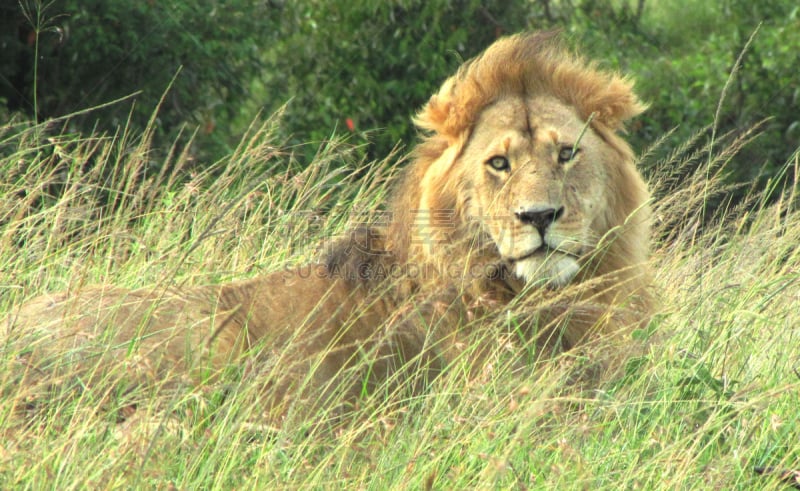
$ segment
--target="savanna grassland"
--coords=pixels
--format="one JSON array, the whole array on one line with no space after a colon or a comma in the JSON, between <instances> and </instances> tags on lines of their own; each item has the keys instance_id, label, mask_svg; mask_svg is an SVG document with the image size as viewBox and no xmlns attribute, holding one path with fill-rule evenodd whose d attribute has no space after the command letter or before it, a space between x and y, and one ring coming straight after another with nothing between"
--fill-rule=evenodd
<instances>
[{"instance_id":1,"label":"savanna grassland","mask_svg":"<svg viewBox=\"0 0 800 491\"><path fill-rule=\"evenodd\" d=\"M784 489L781 472L797 469L800 461L798 303L800 299L800 216L797 212L796 182L774 190L751 190L749 199L735 206L717 205L728 190L721 177L730 158L751 136L716 135L709 130L650 167L657 221L653 260L662 308L648 327L631 333L631 341L648 341L647 350L631 354L623 374L584 390L570 388L560 367L569 354L523 374L500 363L487 365L476 378L453 366L418 398L388 401L379 394L366 395L354 415L330 430L302 424L277 429L261 423L257 391L243 367L233 367L221 381L170 388L145 387L133 392L83 390L79 382L55 386L45 397L15 382L25 348L6 343L0 351L0 485L5 489L748 489ZM184 171L190 155L177 148L155 164L148 133L80 136L66 133L46 137L41 126L12 122L0 128L0 319L13 311L14 305L39 293L109 283L127 287L200 285L249 277L317 258L321 244L382 207L400 157L365 163L343 142L329 142L304 169L274 135L278 117L255 123L233 153L202 172ZM798 154L787 159L786 172L798 170ZM759 196L764 191L779 198L768 203ZM125 371L128 361L122 356L116 369Z\"/></svg>"},{"instance_id":2,"label":"savanna grassland","mask_svg":"<svg viewBox=\"0 0 800 491\"><path fill-rule=\"evenodd\" d=\"M0 5L0 44L9 56L0 63L0 489L582 489L783 489L800 486L800 223L796 56L800 9L791 1L473 1L450 0L371 2L300 0L293 2L231 1L225 10L210 2L128 2L121 0L36 0ZM572 386L568 367L582 363L583 354L570 352L522 371L499 356L471 375L457 362L415 398L364 394L352 414L330 426L326 410L282 428L265 424L251 365L231 366L219 380L117 390L113 383L85 385L81 375L69 377L70 352L62 359L67 375L43 391L20 384L27 347L10 341L6 319L20 303L45 292L78 290L100 284L159 289L213 284L256 276L318 259L329 242L380 213L414 140L410 116L448 74L503 33L555 27L602 65L631 75L649 108L628 133L652 192L655 215L652 261L660 308L651 323L610 348L628 355L623 371L589 386ZM97 375L110 381L123 377L136 360L123 355L112 368ZM274 116L252 119L253 113L279 109ZM489 329L484 342L504 347Z\"/></svg>"}]
</instances>

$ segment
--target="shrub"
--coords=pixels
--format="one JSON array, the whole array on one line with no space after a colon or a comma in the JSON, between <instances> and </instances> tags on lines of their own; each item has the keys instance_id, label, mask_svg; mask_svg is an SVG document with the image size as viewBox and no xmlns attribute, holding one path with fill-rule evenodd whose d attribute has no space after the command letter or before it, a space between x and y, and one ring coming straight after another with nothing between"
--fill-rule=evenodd
<instances>
[{"instance_id":1,"label":"shrub","mask_svg":"<svg viewBox=\"0 0 800 491\"><path fill-rule=\"evenodd\" d=\"M144 128L165 92L166 98L155 122L160 144L171 141L185 123L199 125L205 136L201 150L215 157L227 149L231 137L228 126L238 113L241 101L247 96L250 80L263 69L261 51L269 42L278 11L271 3L248 0L187 2L130 2L123 0L26 0L1 7L0 44L6 55L0 63L0 97L10 109L23 112L40 121L65 115L133 95L130 102L120 103L71 117L72 128L88 133L95 127L111 131L124 127L129 118L136 128Z\"/></svg>"},{"instance_id":2,"label":"shrub","mask_svg":"<svg viewBox=\"0 0 800 491\"><path fill-rule=\"evenodd\" d=\"M385 155L399 142L409 146L415 137L410 118L428 98L433 90L464 60L477 54L499 36L524 29L538 9L523 1L430 0L426 2L407 0L380 2L365 0L304 0L285 4L279 42L266 52L270 68L264 80L264 88L275 108L291 97L282 126L295 142L325 140L334 130L355 132L355 142L372 141L369 151L373 157Z\"/></svg>"},{"instance_id":3,"label":"shrub","mask_svg":"<svg viewBox=\"0 0 800 491\"><path fill-rule=\"evenodd\" d=\"M640 19L630 15L631 8L615 8L608 2L587 2L564 22L570 32L596 57L606 57L607 63L633 76L642 97L652 105L632 130L631 139L634 148L642 150L669 131L676 129L662 147L663 156L690 138L700 127L716 122L716 135L727 133L744 134L765 119L761 136L741 151L727 166L728 183L743 183L763 188L767 179L778 177L788 157L800 146L800 120L795 109L800 98L800 87L796 75L795 60L800 39L800 9L793 1L775 0L754 3L738 0L717 3L668 0L660 2L646 2ZM732 79L728 80L741 54L742 64ZM734 193L735 200L743 197L747 191L745 187ZM748 39L758 29L751 44L745 49Z\"/></svg>"}]
</instances>

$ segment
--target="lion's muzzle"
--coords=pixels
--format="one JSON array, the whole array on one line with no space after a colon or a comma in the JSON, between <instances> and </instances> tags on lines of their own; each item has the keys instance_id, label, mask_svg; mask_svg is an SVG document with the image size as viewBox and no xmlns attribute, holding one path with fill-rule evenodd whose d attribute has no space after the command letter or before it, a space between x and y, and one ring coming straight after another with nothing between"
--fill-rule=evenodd
<instances>
[{"instance_id":1,"label":"lion's muzzle","mask_svg":"<svg viewBox=\"0 0 800 491\"><path fill-rule=\"evenodd\" d=\"M516 218L524 224L533 226L539 231L540 235L545 236L545 232L548 227L562 216L564 212L563 206L557 208L545 205L543 205L530 207L515 213Z\"/></svg>"}]
</instances>

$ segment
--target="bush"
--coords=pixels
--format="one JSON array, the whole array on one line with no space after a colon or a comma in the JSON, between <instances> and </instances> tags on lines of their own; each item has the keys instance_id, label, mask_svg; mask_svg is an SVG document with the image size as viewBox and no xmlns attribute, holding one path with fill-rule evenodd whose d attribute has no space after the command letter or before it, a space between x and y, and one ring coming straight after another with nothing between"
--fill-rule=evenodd
<instances>
[{"instance_id":1,"label":"bush","mask_svg":"<svg viewBox=\"0 0 800 491\"><path fill-rule=\"evenodd\" d=\"M247 98L250 80L263 70L261 48L269 43L278 10L268 2L248 0L185 2L131 2L123 0L55 0L48 2L27 0L1 7L0 44L6 55L0 63L0 97L10 109L23 112L39 121L62 116L132 95L131 100L88 112L70 119L73 128L87 134L96 126L103 130L115 131L131 119L135 127L144 128L162 96L166 95L156 123L159 146L167 146L184 124L199 125L204 136L199 152L215 158L226 151L232 138L229 125L238 114L242 99Z\"/></svg>"},{"instance_id":2,"label":"bush","mask_svg":"<svg viewBox=\"0 0 800 491\"><path fill-rule=\"evenodd\" d=\"M280 40L266 52L268 71L262 88L275 108L291 97L283 127L294 142L323 141L334 131L354 133L353 142L371 142L369 157L384 156L398 141L409 146L415 137L409 118L461 61L476 54L500 35L525 29L559 26L568 32L568 40L608 66L633 75L642 98L651 103L652 109L635 123L629 136L635 148L642 152L669 131L675 130L650 161L656 162L704 127L716 122L716 134L744 134L767 117L762 136L728 164L729 182L763 184L764 179L778 176L787 160L800 143L800 122L794 110L800 93L792 60L800 40L797 6L785 0L757 3L734 0L714 5L703 2L594 1L480 2L465 0L438 0L425 3L405 0L388 2L304 0L285 5ZM764 24L744 56L742 66L722 96L730 75L747 41L760 21Z\"/></svg>"},{"instance_id":3,"label":"bush","mask_svg":"<svg viewBox=\"0 0 800 491\"><path fill-rule=\"evenodd\" d=\"M335 130L355 133L354 142L371 141L370 158L386 155L399 141L409 147L415 137L410 118L429 98L433 90L466 59L480 52L499 36L524 29L538 10L526 1L433 0L429 1L397 0L378 2L367 0L304 0L285 4L279 42L266 52L269 69L264 80L264 90L275 108L291 97L282 126L294 142L323 141Z\"/></svg>"},{"instance_id":4,"label":"bush","mask_svg":"<svg viewBox=\"0 0 800 491\"><path fill-rule=\"evenodd\" d=\"M796 74L796 46L800 45L800 7L788 0L773 0L755 3L738 0L717 3L669 0L660 2L646 2L641 18L630 15L631 9L614 8L607 2L584 2L590 6L579 10L564 23L594 57L605 57L608 64L630 74L636 79L638 92L652 106L635 125L630 138L635 149L643 150L667 132L675 130L658 152L661 158L687 140L700 128L716 123L716 134L743 134L764 120L762 135L743 150L727 166L728 182L764 187L767 179L779 177L787 161L800 145L800 120L795 109L800 98L800 87ZM741 67L728 82L740 54L742 58ZM741 198L747 190L743 188L733 194L735 199ZM760 25L759 29L746 51L747 41Z\"/></svg>"},{"instance_id":5,"label":"bush","mask_svg":"<svg viewBox=\"0 0 800 491\"><path fill-rule=\"evenodd\" d=\"M136 106L121 103L71 118L71 127L86 135L96 127L114 130L131 118L133 127L142 129L179 68L156 121L155 147L166 147L185 123L201 128L193 154L204 166L226 153L258 110L272 112L286 106L280 137L294 144L326 142L334 134L351 134L350 143L359 144L369 159L382 158L399 142L409 149L416 137L409 118L464 59L474 56L500 35L532 28L563 27L569 41L608 66L633 75L642 98L652 106L631 128L630 141L640 152L677 127L652 161L657 161L702 128L716 121L718 134L742 134L767 117L762 136L728 164L729 181L762 186L766 179L780 175L785 162L800 145L800 119L796 112L800 91L796 74L796 46L800 45L800 8L789 0L708 2L668 0L658 2L642 0L517 0L512 2L465 0L393 0L382 2L363 0L229 1L204 0L199 7L182 2L125 2L121 0L30 0L0 7L0 102L37 120L60 116L135 93ZM748 39L760 22L764 22L742 59L744 63L729 85L729 76ZM300 146L305 162L311 161L318 145ZM35 50L40 54L38 67L33 64Z\"/></svg>"}]
</instances>

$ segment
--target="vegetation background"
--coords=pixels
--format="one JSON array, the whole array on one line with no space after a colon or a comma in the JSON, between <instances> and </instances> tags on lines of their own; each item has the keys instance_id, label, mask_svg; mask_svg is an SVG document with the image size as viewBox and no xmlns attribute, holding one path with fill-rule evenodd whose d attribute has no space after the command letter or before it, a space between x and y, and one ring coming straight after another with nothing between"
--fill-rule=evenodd
<instances>
[{"instance_id":1,"label":"vegetation background","mask_svg":"<svg viewBox=\"0 0 800 491\"><path fill-rule=\"evenodd\" d=\"M631 75L651 109L629 129L657 199L656 283L663 288L663 310L649 328L632 335L653 341L651 350L632 359L624 375L587 394L566 391L558 362L523 377L498 363L473 381L452 369L428 394L387 407L383 398L367 399L352 422L329 435L304 428L273 429L259 424L258 397L243 373L232 373L227 386L190 385L164 395L156 389L127 393L88 390L77 381L61 384L46 405L11 377L26 347L0 344L0 489L281 489L781 489L794 482L800 463L799 379L800 225L797 204L800 8L793 1L462 0L130 1L118 0L23 0L0 2L0 320L19 302L43 291L72 290L103 281L123 286L194 285L247 277L314 257L314 244L342 231L354 214L379 210L401 155L416 140L409 119L452 70L501 35L529 28L562 28L568 42L604 65Z\"/></svg>"},{"instance_id":2,"label":"vegetation background","mask_svg":"<svg viewBox=\"0 0 800 491\"><path fill-rule=\"evenodd\" d=\"M409 148L416 137L408 118L428 99L432 90L464 60L475 55L498 36L526 29L561 28L569 41L606 66L634 76L640 95L654 107L630 129L630 140L640 150L670 131L665 152L716 119L718 133L744 132L763 120L763 137L739 154L729 166L730 183L760 183L778 173L786 158L800 143L800 83L797 76L800 18L797 2L786 0L708 2L689 0L562 0L429 0L296 0L170 2L107 0L7 0L0 7L0 122L16 114L38 123L127 97L124 101L70 118L64 125L72 132L116 131L125 126L142 130L163 96L154 127L157 148L169 147L179 133L196 134L191 149L201 167L229 153L258 112L268 115L286 105L279 132L287 143L300 145L305 164L334 134L351 134L350 143L363 144L361 152L372 158L384 156L397 145ZM719 109L720 93L749 36L762 26L744 55L739 73Z\"/></svg>"}]
</instances>

